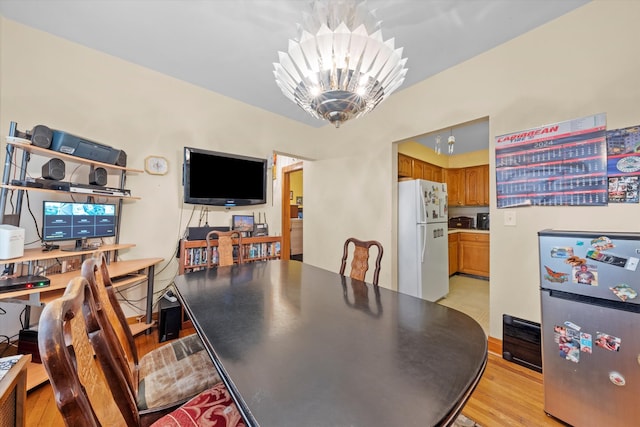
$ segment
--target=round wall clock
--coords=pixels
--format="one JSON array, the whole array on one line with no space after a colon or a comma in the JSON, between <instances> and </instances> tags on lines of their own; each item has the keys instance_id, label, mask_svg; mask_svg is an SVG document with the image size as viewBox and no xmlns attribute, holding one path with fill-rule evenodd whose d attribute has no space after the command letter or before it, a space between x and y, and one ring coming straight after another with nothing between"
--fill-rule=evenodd
<instances>
[{"instance_id":1,"label":"round wall clock","mask_svg":"<svg viewBox=\"0 0 640 427\"><path fill-rule=\"evenodd\" d=\"M165 175L168 171L168 161L166 158L159 156L149 156L145 158L145 171L150 174L159 175Z\"/></svg>"}]
</instances>

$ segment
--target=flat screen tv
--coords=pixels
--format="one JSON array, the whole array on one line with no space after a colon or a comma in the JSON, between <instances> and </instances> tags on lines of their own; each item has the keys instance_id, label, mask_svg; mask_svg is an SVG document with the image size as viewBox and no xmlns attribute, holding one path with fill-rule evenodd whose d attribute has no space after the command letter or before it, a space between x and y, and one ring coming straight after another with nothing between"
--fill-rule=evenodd
<instances>
[{"instance_id":1,"label":"flat screen tv","mask_svg":"<svg viewBox=\"0 0 640 427\"><path fill-rule=\"evenodd\" d=\"M184 189L184 203L230 207L265 204L266 200L267 160L233 154L210 151L196 148L184 147L183 181Z\"/></svg>"},{"instance_id":2,"label":"flat screen tv","mask_svg":"<svg viewBox=\"0 0 640 427\"><path fill-rule=\"evenodd\" d=\"M106 237L112 237L116 235L116 224L117 220L115 204L99 203L84 203L49 201L43 201L42 242L48 242L70 240L75 240L75 246L61 250L79 251L92 249L87 246L87 239Z\"/></svg>"}]
</instances>

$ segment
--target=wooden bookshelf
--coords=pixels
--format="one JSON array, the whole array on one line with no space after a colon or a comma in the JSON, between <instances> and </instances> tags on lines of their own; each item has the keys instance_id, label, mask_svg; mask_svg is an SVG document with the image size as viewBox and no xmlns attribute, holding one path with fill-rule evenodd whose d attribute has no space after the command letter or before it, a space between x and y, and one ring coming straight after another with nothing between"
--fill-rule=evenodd
<instances>
[{"instance_id":1,"label":"wooden bookshelf","mask_svg":"<svg viewBox=\"0 0 640 427\"><path fill-rule=\"evenodd\" d=\"M243 262L251 262L275 259L280 259L281 247L282 241L281 236L262 236L260 237L250 237L242 238L242 244L239 250L242 250ZM206 268L208 255L206 248L207 247L206 240L189 240L183 239L180 243L180 251L179 274L183 274L201 269ZM212 246L217 246L217 241L212 241ZM234 239L234 245L238 245L237 239Z\"/></svg>"}]
</instances>

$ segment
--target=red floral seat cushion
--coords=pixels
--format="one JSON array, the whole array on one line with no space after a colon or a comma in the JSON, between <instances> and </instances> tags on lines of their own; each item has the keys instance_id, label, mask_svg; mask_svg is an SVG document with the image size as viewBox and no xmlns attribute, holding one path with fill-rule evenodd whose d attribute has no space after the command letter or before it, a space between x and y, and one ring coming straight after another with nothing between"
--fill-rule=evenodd
<instances>
[{"instance_id":1,"label":"red floral seat cushion","mask_svg":"<svg viewBox=\"0 0 640 427\"><path fill-rule=\"evenodd\" d=\"M245 424L237 408L224 384L220 382L211 388L199 394L177 409L161 418L152 425L152 427L186 427L188 426L245 427Z\"/></svg>"}]
</instances>

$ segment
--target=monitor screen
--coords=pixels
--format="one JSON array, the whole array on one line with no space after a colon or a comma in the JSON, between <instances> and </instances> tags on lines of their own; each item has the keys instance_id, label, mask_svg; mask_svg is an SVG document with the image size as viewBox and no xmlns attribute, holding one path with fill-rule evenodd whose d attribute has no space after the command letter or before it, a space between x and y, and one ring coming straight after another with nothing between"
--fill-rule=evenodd
<instances>
[{"instance_id":1,"label":"monitor screen","mask_svg":"<svg viewBox=\"0 0 640 427\"><path fill-rule=\"evenodd\" d=\"M42 240L46 242L72 240L76 241L75 247L69 250L83 250L86 246L86 239L105 237L112 237L116 235L116 224L117 220L115 204L43 201L43 219Z\"/></svg>"},{"instance_id":2,"label":"monitor screen","mask_svg":"<svg viewBox=\"0 0 640 427\"><path fill-rule=\"evenodd\" d=\"M252 232L254 228L254 215L232 215L232 230L250 232Z\"/></svg>"}]
</instances>

